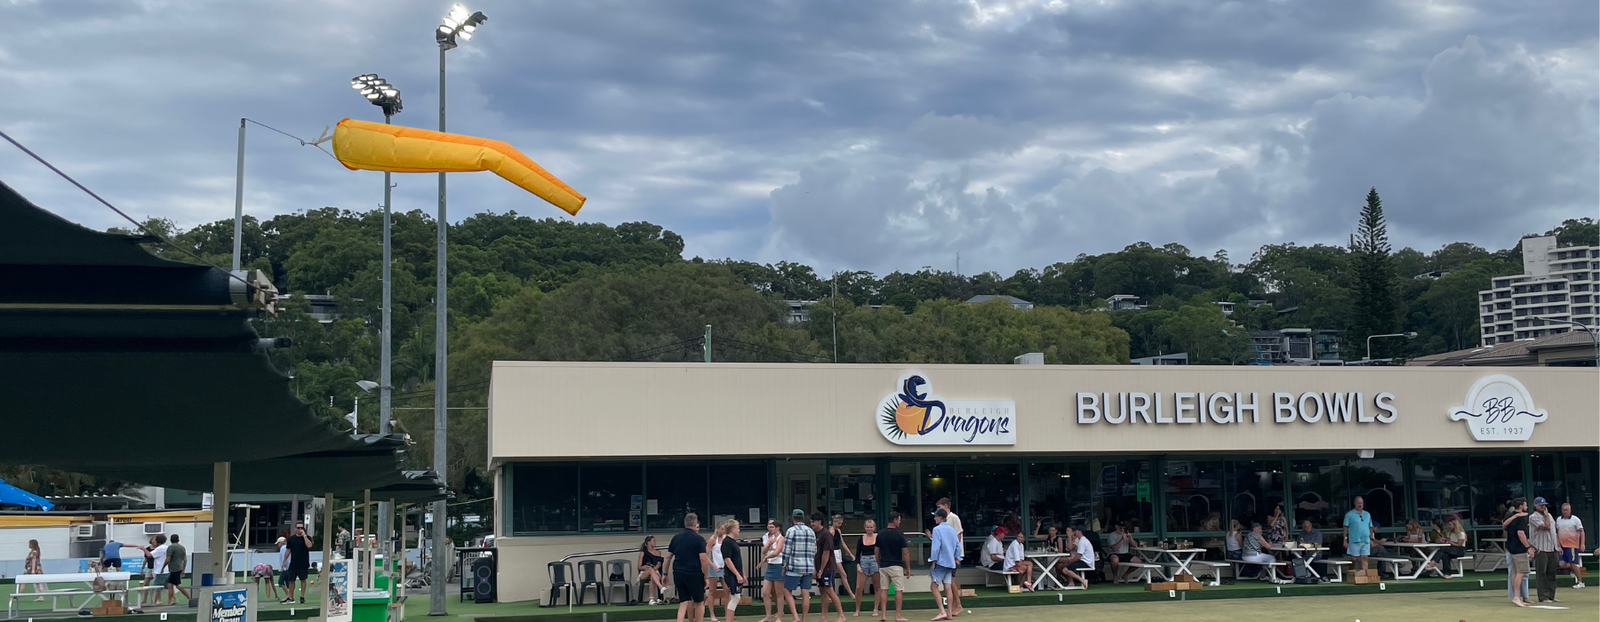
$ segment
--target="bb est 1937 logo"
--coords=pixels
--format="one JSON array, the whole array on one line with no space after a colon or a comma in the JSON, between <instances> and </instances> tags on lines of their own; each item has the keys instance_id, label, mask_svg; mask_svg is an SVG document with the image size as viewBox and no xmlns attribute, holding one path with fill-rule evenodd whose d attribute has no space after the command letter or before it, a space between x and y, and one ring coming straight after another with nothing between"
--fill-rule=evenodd
<instances>
[{"instance_id":1,"label":"bb est 1937 logo","mask_svg":"<svg viewBox=\"0 0 1600 622\"><path fill-rule=\"evenodd\" d=\"M1467 393L1465 404L1451 409L1450 418L1454 421L1465 421L1476 441L1525 441L1530 438L1535 425L1546 420L1549 413L1536 407L1529 391L1516 378L1503 374L1494 374L1480 378Z\"/></svg>"}]
</instances>

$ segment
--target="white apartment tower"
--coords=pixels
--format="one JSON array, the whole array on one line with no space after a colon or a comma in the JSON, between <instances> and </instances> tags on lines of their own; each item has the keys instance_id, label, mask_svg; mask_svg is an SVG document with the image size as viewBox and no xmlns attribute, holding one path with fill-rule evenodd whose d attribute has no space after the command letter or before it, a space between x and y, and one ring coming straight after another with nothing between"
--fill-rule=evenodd
<instances>
[{"instance_id":1,"label":"white apartment tower","mask_svg":"<svg viewBox=\"0 0 1600 622\"><path fill-rule=\"evenodd\" d=\"M1480 291L1480 320L1482 344L1487 345L1539 338L1548 335L1568 332L1572 326L1543 322L1536 318L1567 320L1595 327L1600 310L1600 289L1600 247L1588 246L1558 247L1555 235L1522 238L1523 275L1494 278L1493 289Z\"/></svg>"}]
</instances>

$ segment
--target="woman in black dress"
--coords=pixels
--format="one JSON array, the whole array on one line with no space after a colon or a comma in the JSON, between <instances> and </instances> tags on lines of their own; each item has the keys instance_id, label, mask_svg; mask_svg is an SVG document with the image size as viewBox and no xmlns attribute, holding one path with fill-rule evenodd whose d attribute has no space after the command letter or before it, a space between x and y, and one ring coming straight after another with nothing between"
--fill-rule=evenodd
<instances>
[{"instance_id":1,"label":"woman in black dress","mask_svg":"<svg viewBox=\"0 0 1600 622\"><path fill-rule=\"evenodd\" d=\"M666 588L662 567L664 559L655 548L655 536L647 536L641 546L638 564L640 571L640 582L647 581L656 589L649 600L649 604L655 605L660 603L665 594Z\"/></svg>"}]
</instances>

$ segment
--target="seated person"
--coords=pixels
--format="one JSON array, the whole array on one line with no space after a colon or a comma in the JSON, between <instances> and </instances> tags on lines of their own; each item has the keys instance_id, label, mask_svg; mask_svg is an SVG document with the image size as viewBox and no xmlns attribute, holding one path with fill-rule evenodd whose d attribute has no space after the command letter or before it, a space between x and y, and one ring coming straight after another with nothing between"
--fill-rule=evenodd
<instances>
[{"instance_id":1,"label":"seated person","mask_svg":"<svg viewBox=\"0 0 1600 622\"><path fill-rule=\"evenodd\" d=\"M1075 583L1085 588L1089 584L1084 574L1095 569L1095 554L1092 542L1085 534L1085 527L1079 523L1069 528L1068 533L1069 555L1058 562L1058 567L1063 567L1063 573L1068 581L1067 586Z\"/></svg>"},{"instance_id":2,"label":"seated person","mask_svg":"<svg viewBox=\"0 0 1600 622\"><path fill-rule=\"evenodd\" d=\"M1003 570L1005 563L1005 547L1002 540L1007 533L1006 528L996 526L984 543L980 562L984 567L994 570Z\"/></svg>"},{"instance_id":3,"label":"seated person","mask_svg":"<svg viewBox=\"0 0 1600 622\"><path fill-rule=\"evenodd\" d=\"M1034 587L1032 577L1034 566L1033 562L1025 557L1025 534L1018 532L1007 547L1004 556L1004 570L1017 572L1022 580L1021 585L1024 590L1033 591Z\"/></svg>"},{"instance_id":4,"label":"seated person","mask_svg":"<svg viewBox=\"0 0 1600 622\"><path fill-rule=\"evenodd\" d=\"M1252 523L1250 531L1244 534L1242 561L1261 564L1277 561L1269 552L1270 546L1266 541L1263 534L1263 526L1259 523Z\"/></svg>"},{"instance_id":5,"label":"seated person","mask_svg":"<svg viewBox=\"0 0 1600 622\"><path fill-rule=\"evenodd\" d=\"M1140 559L1131 553L1131 548L1133 544L1133 536L1127 532L1126 525L1121 522L1117 522L1114 527L1114 531L1108 536L1109 551L1107 556L1113 583L1124 582L1119 566L1123 563L1140 563Z\"/></svg>"},{"instance_id":6,"label":"seated person","mask_svg":"<svg viewBox=\"0 0 1600 622\"><path fill-rule=\"evenodd\" d=\"M1301 522L1301 531L1296 535L1296 539L1303 544L1310 544L1320 547L1324 545L1324 538L1322 532L1314 527L1311 519L1306 519ZM1320 550L1307 561L1313 562L1320 560L1323 556Z\"/></svg>"}]
</instances>

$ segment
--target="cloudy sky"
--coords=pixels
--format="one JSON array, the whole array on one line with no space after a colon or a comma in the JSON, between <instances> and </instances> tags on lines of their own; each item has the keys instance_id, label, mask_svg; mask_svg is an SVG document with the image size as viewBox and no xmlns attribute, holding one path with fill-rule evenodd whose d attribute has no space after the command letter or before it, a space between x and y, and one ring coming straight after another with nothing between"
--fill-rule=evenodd
<instances>
[{"instance_id":1,"label":"cloudy sky","mask_svg":"<svg viewBox=\"0 0 1600 622\"><path fill-rule=\"evenodd\" d=\"M804 261L823 269L952 269L959 251L963 272L1039 266L1140 241L1182 243L1202 254L1225 248L1239 262L1264 242L1343 242L1370 185L1384 197L1394 242L1428 250L1457 239L1499 249L1570 217L1596 215L1600 184L1597 96L1600 13L1594 0L1379 1L897 1L893 0L545 2L483 1L468 5L490 17L477 37L449 53L449 130L508 140L590 198L579 219L611 223L648 219L683 234L689 256ZM342 117L382 120L348 85L351 76L374 71L401 88L406 107L396 123L437 128L438 53L431 34L448 2L124 2L0 0L0 127L133 214L168 217L182 226L232 217L237 121L243 116L310 139ZM369 210L381 201L381 174L347 171L325 154L253 125L247 139L245 210L259 216L324 206ZM94 228L117 225L116 217L9 146L0 144L0 179L49 209ZM486 173L451 177L450 218L490 210L552 217L565 215ZM434 176L397 176L396 210L435 210Z\"/></svg>"}]
</instances>

